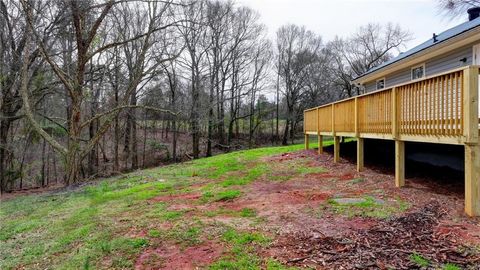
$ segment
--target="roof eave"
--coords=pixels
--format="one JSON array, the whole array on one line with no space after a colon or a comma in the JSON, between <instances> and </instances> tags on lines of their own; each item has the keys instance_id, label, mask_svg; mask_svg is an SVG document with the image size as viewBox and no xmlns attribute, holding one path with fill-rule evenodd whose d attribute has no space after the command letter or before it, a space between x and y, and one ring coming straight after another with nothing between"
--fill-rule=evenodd
<instances>
[{"instance_id":1,"label":"roof eave","mask_svg":"<svg viewBox=\"0 0 480 270\"><path fill-rule=\"evenodd\" d=\"M480 32L480 27L477 27L470 30L445 40L425 49L415 53L405 58L392 63L378 70L363 75L352 80L352 84L363 84L399 70L417 64L424 62L426 60L463 46L467 45L480 39L478 35Z\"/></svg>"}]
</instances>

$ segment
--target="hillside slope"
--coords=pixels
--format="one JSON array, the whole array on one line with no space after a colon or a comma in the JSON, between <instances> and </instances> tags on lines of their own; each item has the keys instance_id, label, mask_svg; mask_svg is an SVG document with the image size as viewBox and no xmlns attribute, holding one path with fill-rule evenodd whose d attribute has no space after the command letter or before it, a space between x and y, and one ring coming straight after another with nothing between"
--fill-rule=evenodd
<instances>
[{"instance_id":1,"label":"hillside slope","mask_svg":"<svg viewBox=\"0 0 480 270\"><path fill-rule=\"evenodd\" d=\"M0 269L279 269L290 269L306 267L331 269L342 266L346 269L362 266L366 269L380 267L424 267L454 269L473 267L479 260L480 228L479 222L462 216L461 194L436 193L424 180L409 180L406 189L395 189L392 176L368 170L362 173L355 173L355 165L344 161L333 165L331 155L317 155L314 150L302 151L303 144L241 151L169 166L135 172L68 191L19 197L1 202L0 213ZM404 252L392 252L393 248Z\"/></svg>"}]
</instances>

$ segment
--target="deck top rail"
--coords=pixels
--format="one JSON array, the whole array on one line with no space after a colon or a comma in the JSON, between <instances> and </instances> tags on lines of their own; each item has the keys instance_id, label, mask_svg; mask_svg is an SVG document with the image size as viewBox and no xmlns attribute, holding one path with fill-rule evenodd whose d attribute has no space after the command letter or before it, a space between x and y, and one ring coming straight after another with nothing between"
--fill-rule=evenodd
<instances>
[{"instance_id":1,"label":"deck top rail","mask_svg":"<svg viewBox=\"0 0 480 270\"><path fill-rule=\"evenodd\" d=\"M478 142L479 117L478 110L478 82L479 66L468 66L439 74L346 99L309 109L304 111L304 134L343 136L367 138L396 139L406 141L415 141L454 144L462 144L468 142Z\"/></svg>"}]
</instances>

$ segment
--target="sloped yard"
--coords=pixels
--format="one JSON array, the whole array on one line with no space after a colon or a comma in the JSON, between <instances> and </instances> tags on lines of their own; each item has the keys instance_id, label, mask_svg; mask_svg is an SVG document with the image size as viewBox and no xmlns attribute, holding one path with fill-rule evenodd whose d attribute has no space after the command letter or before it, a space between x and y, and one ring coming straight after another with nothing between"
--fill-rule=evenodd
<instances>
[{"instance_id":1,"label":"sloped yard","mask_svg":"<svg viewBox=\"0 0 480 270\"><path fill-rule=\"evenodd\" d=\"M453 193L423 179L408 179L406 188L396 189L392 176L369 169L361 173L355 172L355 165L344 161L336 165L329 154L318 156L314 150L304 151L302 144L286 147L265 148L232 153L161 168L141 171L74 189L20 197L2 201L0 212L0 269L261 269L295 269L299 268L334 269L477 269L480 262L480 219L466 218L463 213L463 194Z\"/></svg>"}]
</instances>

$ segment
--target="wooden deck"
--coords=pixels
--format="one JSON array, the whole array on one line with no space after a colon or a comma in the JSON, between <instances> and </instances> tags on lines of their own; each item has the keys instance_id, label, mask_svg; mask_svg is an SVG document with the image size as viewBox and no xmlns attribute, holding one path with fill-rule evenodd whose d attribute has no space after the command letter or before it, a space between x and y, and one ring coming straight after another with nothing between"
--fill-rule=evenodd
<instances>
[{"instance_id":1,"label":"wooden deck","mask_svg":"<svg viewBox=\"0 0 480 270\"><path fill-rule=\"evenodd\" d=\"M469 66L430 77L373 92L310 109L304 111L304 129L306 148L310 147L308 141L310 135L319 136L319 153L322 153L322 136L334 136L334 159L337 163L339 156L339 137L352 137L357 138L357 167L359 171L363 169L363 138L395 140L396 184L399 188L404 185L405 177L405 141L463 145L465 149L465 210L468 215L475 216L480 216L480 150L479 135L480 131L479 120L479 66Z\"/></svg>"}]
</instances>

